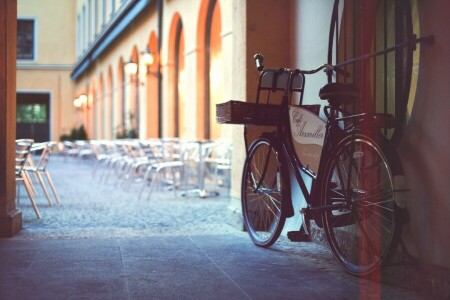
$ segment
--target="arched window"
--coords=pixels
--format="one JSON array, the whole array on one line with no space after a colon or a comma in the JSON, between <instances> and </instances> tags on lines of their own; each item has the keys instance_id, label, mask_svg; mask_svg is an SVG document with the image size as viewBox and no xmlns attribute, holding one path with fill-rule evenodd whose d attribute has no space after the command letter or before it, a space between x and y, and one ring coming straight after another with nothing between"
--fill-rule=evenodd
<instances>
[{"instance_id":1,"label":"arched window","mask_svg":"<svg viewBox=\"0 0 450 300\"><path fill-rule=\"evenodd\" d=\"M206 113L205 124L205 134L207 139L216 139L220 137L220 125L216 123L215 112L215 104L223 101L222 96L223 93L222 88L223 75L222 66L222 54L221 21L220 8L218 2L215 0L211 0L208 10L206 25L206 48L206 69L205 73L207 82L206 86L207 90L206 95L206 105L205 109Z\"/></svg>"},{"instance_id":2,"label":"arched window","mask_svg":"<svg viewBox=\"0 0 450 300\"><path fill-rule=\"evenodd\" d=\"M186 107L185 102L186 79L184 63L184 36L183 25L180 14L176 13L173 18L170 28L169 43L168 68L167 68L169 88L168 89L168 101L165 103L166 111L164 115L165 129L166 135L178 137L184 137L186 133L185 111Z\"/></svg>"},{"instance_id":3,"label":"arched window","mask_svg":"<svg viewBox=\"0 0 450 300\"><path fill-rule=\"evenodd\" d=\"M416 32L418 28L412 25L418 23L416 1L404 0L378 0L370 1L348 0L335 0L330 31L328 63L342 65L352 75L347 78L343 76L329 77L329 81L351 82L357 85L361 92L362 97L360 103L354 103L353 111L366 111L393 114L396 119L396 127L391 130L384 129L383 133L395 142L399 142L407 120L407 112L413 100L415 84L411 85L413 64L417 62L417 56L414 52L415 46L400 47L395 50L383 53L387 49L403 43L414 38L414 34L420 35ZM371 53L380 53L380 55L367 55ZM365 59L359 59L365 55Z\"/></svg>"},{"instance_id":4,"label":"arched window","mask_svg":"<svg viewBox=\"0 0 450 300\"><path fill-rule=\"evenodd\" d=\"M175 46L175 86L174 84L175 92L175 105L174 109L175 119L175 137L183 137L185 133L185 99L186 77L184 65L184 38L183 25L180 19L177 26Z\"/></svg>"},{"instance_id":5,"label":"arched window","mask_svg":"<svg viewBox=\"0 0 450 300\"><path fill-rule=\"evenodd\" d=\"M105 138L108 139L112 139L113 137L114 120L114 115L113 115L115 107L114 102L115 101L114 92L115 91L113 77L112 67L110 65L108 68L106 96L105 122Z\"/></svg>"},{"instance_id":6,"label":"arched window","mask_svg":"<svg viewBox=\"0 0 450 300\"><path fill-rule=\"evenodd\" d=\"M203 0L200 7L199 16L197 27L197 53L198 57L197 64L197 99L198 103L197 112L197 136L208 139L214 139L220 137L221 133L220 128L215 119L215 104L223 101L223 70L222 61L221 10L218 0Z\"/></svg>"}]
</instances>

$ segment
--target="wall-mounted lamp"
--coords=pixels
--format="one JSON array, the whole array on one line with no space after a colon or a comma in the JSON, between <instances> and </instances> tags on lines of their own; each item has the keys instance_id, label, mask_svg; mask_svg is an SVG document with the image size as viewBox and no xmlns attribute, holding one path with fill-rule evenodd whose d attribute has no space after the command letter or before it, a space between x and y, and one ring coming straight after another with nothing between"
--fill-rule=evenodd
<instances>
[{"instance_id":1,"label":"wall-mounted lamp","mask_svg":"<svg viewBox=\"0 0 450 300\"><path fill-rule=\"evenodd\" d=\"M75 108L80 108L82 104L79 98L75 98L73 101L73 104Z\"/></svg>"},{"instance_id":2,"label":"wall-mounted lamp","mask_svg":"<svg viewBox=\"0 0 450 300\"><path fill-rule=\"evenodd\" d=\"M73 102L74 107L79 108L83 107L82 106L87 104L87 96L83 94L82 93L79 97L74 99Z\"/></svg>"},{"instance_id":3,"label":"wall-mounted lamp","mask_svg":"<svg viewBox=\"0 0 450 300\"><path fill-rule=\"evenodd\" d=\"M147 66L149 66L153 64L154 62L154 56L152 51L147 47L147 48L140 53L142 57L143 63Z\"/></svg>"},{"instance_id":4,"label":"wall-mounted lamp","mask_svg":"<svg viewBox=\"0 0 450 300\"><path fill-rule=\"evenodd\" d=\"M146 49L140 52L143 64L148 67L154 63L154 55L152 51L148 48L146 48ZM124 67L126 74L131 75L136 75L138 71L139 67L137 63L135 62L130 58L125 64Z\"/></svg>"},{"instance_id":5,"label":"wall-mounted lamp","mask_svg":"<svg viewBox=\"0 0 450 300\"><path fill-rule=\"evenodd\" d=\"M132 75L136 75L138 70L138 64L130 59L129 61L125 63L124 69L127 74Z\"/></svg>"},{"instance_id":6,"label":"wall-mounted lamp","mask_svg":"<svg viewBox=\"0 0 450 300\"><path fill-rule=\"evenodd\" d=\"M87 100L88 100L87 96L84 94L83 94L79 96L79 98L82 104L85 105L87 104Z\"/></svg>"}]
</instances>

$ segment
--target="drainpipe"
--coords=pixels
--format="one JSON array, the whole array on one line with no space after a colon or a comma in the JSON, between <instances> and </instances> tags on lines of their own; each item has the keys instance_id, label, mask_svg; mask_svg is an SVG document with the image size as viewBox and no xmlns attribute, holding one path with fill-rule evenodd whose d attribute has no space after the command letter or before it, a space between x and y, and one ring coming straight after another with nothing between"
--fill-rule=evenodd
<instances>
[{"instance_id":1,"label":"drainpipe","mask_svg":"<svg viewBox=\"0 0 450 300\"><path fill-rule=\"evenodd\" d=\"M161 65L161 61L159 61L158 66L157 75L158 73L158 135L161 139L162 135L162 80ZM158 0L158 52L159 60L161 57L162 42L163 40L162 38L163 34L163 1L165 0Z\"/></svg>"}]
</instances>

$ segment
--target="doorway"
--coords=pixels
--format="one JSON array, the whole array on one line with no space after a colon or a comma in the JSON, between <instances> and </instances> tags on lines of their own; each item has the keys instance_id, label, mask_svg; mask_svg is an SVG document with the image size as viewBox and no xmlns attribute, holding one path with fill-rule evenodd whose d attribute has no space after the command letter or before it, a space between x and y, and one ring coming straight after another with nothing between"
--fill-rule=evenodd
<instances>
[{"instance_id":1,"label":"doorway","mask_svg":"<svg viewBox=\"0 0 450 300\"><path fill-rule=\"evenodd\" d=\"M23 138L32 139L36 142L44 142L50 140L50 123L49 119L50 113L50 93L17 93L16 120L16 138L19 139Z\"/></svg>"}]
</instances>

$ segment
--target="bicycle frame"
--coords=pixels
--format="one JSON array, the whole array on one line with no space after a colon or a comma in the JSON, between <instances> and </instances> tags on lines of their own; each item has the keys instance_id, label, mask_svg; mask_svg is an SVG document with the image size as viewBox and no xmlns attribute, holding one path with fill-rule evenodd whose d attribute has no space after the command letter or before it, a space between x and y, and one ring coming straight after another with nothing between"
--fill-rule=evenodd
<instances>
[{"instance_id":1,"label":"bicycle frame","mask_svg":"<svg viewBox=\"0 0 450 300\"><path fill-rule=\"evenodd\" d=\"M336 131L344 131L346 130L339 127L339 122L350 118L348 117L336 118L332 116L338 112L336 111L331 115L326 124L324 145L323 146L318 173L316 174L307 167L302 162L298 157L295 151L292 139L290 137L290 124L287 120L282 126L278 126L274 136L278 141L281 146L283 153L287 158L289 168L293 173L298 183L310 210L314 210L327 209L327 207L320 208L317 204L319 201L315 191L319 190L316 185L320 183L321 173L325 159L325 157L332 147L336 142L335 140L336 134L333 133ZM312 179L311 191L310 192L305 181L302 176L301 171ZM360 114L349 117L353 118L359 118L364 115ZM323 109L326 109L330 106L327 106ZM286 120L290 119L286 117ZM334 205L332 208L336 208Z\"/></svg>"},{"instance_id":2,"label":"bicycle frame","mask_svg":"<svg viewBox=\"0 0 450 300\"><path fill-rule=\"evenodd\" d=\"M218 120L223 123L265 126L270 126L276 130L262 133L248 146L248 132L245 126L244 134L247 157L244 163L242 182L242 207L244 223L252 241L260 247L270 247L279 238L287 218L294 216L291 185L296 179L307 205L299 210L303 219L301 229L287 233L290 240L301 241L311 240L309 220L314 220L317 226L324 229L326 239L338 263L350 274L362 276L378 270L391 256L394 252L403 222L404 211L397 201L395 194L406 190L397 188L395 178L404 174L396 149L381 131L396 127L395 117L386 113L353 113L347 110L355 100L362 98L355 84L331 81L332 71L347 76L347 72L336 66L325 64L313 70L303 70L282 68L274 69L264 69L262 55L258 54L253 57L260 73L256 101L248 103L232 100L218 106ZM325 71L329 80L320 90L319 97L327 102L323 109L326 119L320 118L318 110L302 103L305 83L305 75ZM412 40L384 50L361 56L354 60L363 60L389 52L401 47L410 47L419 42L432 42L432 38L418 38ZM264 104L260 102L261 94L267 96Z\"/></svg>"}]
</instances>

